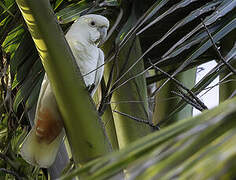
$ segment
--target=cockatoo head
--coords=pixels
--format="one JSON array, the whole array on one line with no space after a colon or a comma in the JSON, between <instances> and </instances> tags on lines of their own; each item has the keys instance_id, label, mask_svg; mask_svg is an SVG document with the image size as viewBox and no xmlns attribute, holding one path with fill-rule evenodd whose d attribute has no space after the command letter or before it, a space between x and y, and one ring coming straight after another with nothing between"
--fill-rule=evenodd
<instances>
[{"instance_id":1,"label":"cockatoo head","mask_svg":"<svg viewBox=\"0 0 236 180\"><path fill-rule=\"evenodd\" d=\"M96 45L101 44L105 41L107 33L107 31L109 27L109 23L108 19L100 15L91 14L82 16L77 20L76 20L67 34L74 36L80 36L79 39L82 40L82 39L89 42L89 43L94 44Z\"/></svg>"}]
</instances>

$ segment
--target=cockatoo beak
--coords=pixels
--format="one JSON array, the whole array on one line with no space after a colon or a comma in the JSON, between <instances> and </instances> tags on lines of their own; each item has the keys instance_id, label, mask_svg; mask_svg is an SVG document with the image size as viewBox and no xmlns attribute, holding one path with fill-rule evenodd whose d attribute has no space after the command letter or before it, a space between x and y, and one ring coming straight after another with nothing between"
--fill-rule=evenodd
<instances>
[{"instance_id":1,"label":"cockatoo beak","mask_svg":"<svg viewBox=\"0 0 236 180\"><path fill-rule=\"evenodd\" d=\"M99 33L100 31L100 40L98 46L102 45L105 41L106 39L107 33L107 29L109 28L105 27L100 27L101 28L98 28Z\"/></svg>"}]
</instances>

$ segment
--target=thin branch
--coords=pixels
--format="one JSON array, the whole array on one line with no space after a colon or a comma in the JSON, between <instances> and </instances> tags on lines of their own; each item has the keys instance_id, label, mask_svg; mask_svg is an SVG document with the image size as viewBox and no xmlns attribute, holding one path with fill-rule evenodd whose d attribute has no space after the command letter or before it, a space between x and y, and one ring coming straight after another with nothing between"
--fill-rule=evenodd
<instances>
[{"instance_id":1,"label":"thin branch","mask_svg":"<svg viewBox=\"0 0 236 180\"><path fill-rule=\"evenodd\" d=\"M112 111L115 112L119 114L134 120L137 122L149 125L150 126L155 130L160 130L160 127L156 125L152 125L154 124L149 122L149 121L135 117L132 116L128 114L114 110Z\"/></svg>"},{"instance_id":2,"label":"thin branch","mask_svg":"<svg viewBox=\"0 0 236 180\"><path fill-rule=\"evenodd\" d=\"M121 8L117 18L116 19L115 23L114 24L111 29L110 29L108 33L105 41L107 41L113 33L121 20L123 16L123 9Z\"/></svg>"},{"instance_id":3,"label":"thin branch","mask_svg":"<svg viewBox=\"0 0 236 180\"><path fill-rule=\"evenodd\" d=\"M126 104L131 103L143 103L147 101L134 101L136 100L132 101L133 100L129 101L124 101L110 102L106 104L123 104L128 103ZM149 98L146 98L148 102L154 102L154 100Z\"/></svg>"},{"instance_id":4,"label":"thin branch","mask_svg":"<svg viewBox=\"0 0 236 180\"><path fill-rule=\"evenodd\" d=\"M110 91L109 95L111 95L111 93L112 95L114 88L115 90L118 85L118 83L122 76L123 77L124 77L124 73L123 73L125 70L127 66L128 62L130 58L130 55L133 49L136 38L135 36L131 44L131 46L130 46L128 51L127 56L121 69L122 70L117 71L118 73L117 77L118 75L118 77L113 84Z\"/></svg>"},{"instance_id":5,"label":"thin branch","mask_svg":"<svg viewBox=\"0 0 236 180\"><path fill-rule=\"evenodd\" d=\"M121 40L120 45L121 49L134 34L136 37L136 34L135 34L140 27L147 21L150 16L149 17L151 10L152 12L153 6L151 6L137 21L135 24L128 32L124 37L122 41Z\"/></svg>"},{"instance_id":6,"label":"thin branch","mask_svg":"<svg viewBox=\"0 0 236 180\"><path fill-rule=\"evenodd\" d=\"M189 96L188 96L182 92L179 93L174 91L171 91L172 93L180 97L187 103L191 105L200 111L203 111L204 109L193 101L190 97L189 99Z\"/></svg>"},{"instance_id":7,"label":"thin branch","mask_svg":"<svg viewBox=\"0 0 236 180\"><path fill-rule=\"evenodd\" d=\"M4 154L2 153L0 153L0 159L2 159L3 160L15 170L19 169L17 168L17 164L14 162ZM8 145L10 145L9 143Z\"/></svg>"},{"instance_id":8,"label":"thin branch","mask_svg":"<svg viewBox=\"0 0 236 180\"><path fill-rule=\"evenodd\" d=\"M147 53L143 53L129 68L114 82L113 86L116 86L125 75L132 70L135 65L138 65L136 64L142 60L142 59L146 54Z\"/></svg>"},{"instance_id":9,"label":"thin branch","mask_svg":"<svg viewBox=\"0 0 236 180\"><path fill-rule=\"evenodd\" d=\"M132 42L128 51L127 56L122 68L119 73L118 77L113 84L111 88L109 94L107 90L107 94L105 98L103 98L103 102L108 102L110 101L111 97L113 92L120 87L121 87L118 83L121 79L122 78L128 73L128 71L132 69L133 68L129 68L126 72L124 72L129 59L131 53L135 43L136 39L136 37L135 36ZM111 82L113 75L114 67L117 61L117 57L120 50L119 46L118 48L115 55L115 60L112 66L112 70L111 68L109 79L107 85L107 89L108 91L111 84ZM104 107L102 106L100 106L99 109L100 114L102 114L104 111ZM139 63L136 60L135 64ZM133 65L130 67L134 67L134 63Z\"/></svg>"},{"instance_id":10,"label":"thin branch","mask_svg":"<svg viewBox=\"0 0 236 180\"><path fill-rule=\"evenodd\" d=\"M82 77L84 77L96 71L102 67L106 64L113 60L113 58L109 59L108 61L106 61L102 64L89 72L85 74L82 74Z\"/></svg>"},{"instance_id":11,"label":"thin branch","mask_svg":"<svg viewBox=\"0 0 236 180\"><path fill-rule=\"evenodd\" d=\"M175 71L171 76L172 77L176 76L178 74L185 68L190 64L192 63L188 62L191 60L188 59L184 61ZM168 79L164 81L162 85L154 91L151 95L151 97L154 97L166 84L167 83L169 82L170 78L168 78ZM165 54L163 58L169 58L167 57L166 57Z\"/></svg>"},{"instance_id":12,"label":"thin branch","mask_svg":"<svg viewBox=\"0 0 236 180\"><path fill-rule=\"evenodd\" d=\"M89 72L85 74L82 74L82 77L86 76L94 72L95 71L96 71L102 67L106 64L107 64L116 58L119 52L120 51L119 46L115 45L115 47L113 48L111 48L110 52L109 52L107 57L106 58L104 63L94 69ZM114 55L113 53L114 51Z\"/></svg>"},{"instance_id":13,"label":"thin branch","mask_svg":"<svg viewBox=\"0 0 236 180\"><path fill-rule=\"evenodd\" d=\"M224 65L228 67L228 69L236 75L236 71L225 59L220 52L215 42L214 41L214 40L208 29L203 20L202 19L202 23L204 27L205 28L208 35L213 45L213 47L216 52L218 57L224 64Z\"/></svg>"},{"instance_id":14,"label":"thin branch","mask_svg":"<svg viewBox=\"0 0 236 180\"><path fill-rule=\"evenodd\" d=\"M190 90L186 87L179 81L166 72L159 68L155 65L149 60L149 63L156 69L167 76L171 80L183 89L187 91L189 94L196 102L198 104L204 109L208 109L206 105Z\"/></svg>"},{"instance_id":15,"label":"thin branch","mask_svg":"<svg viewBox=\"0 0 236 180\"><path fill-rule=\"evenodd\" d=\"M127 83L132 80L138 77L143 75L144 74L153 67L151 66L150 66L141 72L132 77L131 77L123 82L117 86L111 91L109 92L112 93ZM154 63L154 65L156 65L160 63L161 62L158 62Z\"/></svg>"},{"instance_id":16,"label":"thin branch","mask_svg":"<svg viewBox=\"0 0 236 180\"><path fill-rule=\"evenodd\" d=\"M231 82L235 82L236 80L233 79L225 80L225 78L223 79L219 82L211 86L205 88L202 90L206 90L205 91L201 96L201 97L205 95L206 94L215 87L217 86ZM232 72L231 76L233 74Z\"/></svg>"},{"instance_id":17,"label":"thin branch","mask_svg":"<svg viewBox=\"0 0 236 180\"><path fill-rule=\"evenodd\" d=\"M181 70L180 72L184 72L185 71L193 68L207 62L211 61L212 59L211 60L208 58L200 58L202 59L198 59L198 61L194 62L191 63ZM158 74L151 76L147 78L147 84L151 84L164 79L167 78L165 74ZM176 68L169 70L168 73L171 74L175 72L176 70ZM159 60L156 60L159 62L157 63L155 59L154 59L156 63L154 64L158 65L156 64L161 64L162 60L163 59ZM171 64L167 64L165 65L164 65L165 68L168 65L169 65ZM164 67L163 66L162 64L160 67Z\"/></svg>"},{"instance_id":18,"label":"thin branch","mask_svg":"<svg viewBox=\"0 0 236 180\"><path fill-rule=\"evenodd\" d=\"M119 72L119 76L118 77L122 74L123 74L123 73L125 70L128 64L130 57L131 53L133 50L134 45L136 41L136 37L134 37L128 51L127 56L121 69Z\"/></svg>"},{"instance_id":19,"label":"thin branch","mask_svg":"<svg viewBox=\"0 0 236 180\"><path fill-rule=\"evenodd\" d=\"M4 168L0 168L0 173L1 171L7 173L5 174L10 174L14 176L17 180L21 180L22 179L16 172L9 170L8 170Z\"/></svg>"},{"instance_id":20,"label":"thin branch","mask_svg":"<svg viewBox=\"0 0 236 180\"><path fill-rule=\"evenodd\" d=\"M236 96L236 90L232 91L234 92L227 98L229 99L234 98L232 97Z\"/></svg>"},{"instance_id":21,"label":"thin branch","mask_svg":"<svg viewBox=\"0 0 236 180\"><path fill-rule=\"evenodd\" d=\"M141 72L136 75L132 77L131 77L120 84L110 91L108 95L111 93L112 93L127 83L132 80L142 75L148 71L150 68L151 70L151 65L150 67Z\"/></svg>"},{"instance_id":22,"label":"thin branch","mask_svg":"<svg viewBox=\"0 0 236 180\"><path fill-rule=\"evenodd\" d=\"M114 60L110 71L108 80L105 91L103 94L103 96L99 107L98 110L100 117L105 111L106 107L106 103L110 101L112 94L113 93L108 93L111 86L112 81L113 77L114 69L117 62L117 59L119 51L116 46L115 53L116 51L115 56L115 60Z\"/></svg>"}]
</instances>

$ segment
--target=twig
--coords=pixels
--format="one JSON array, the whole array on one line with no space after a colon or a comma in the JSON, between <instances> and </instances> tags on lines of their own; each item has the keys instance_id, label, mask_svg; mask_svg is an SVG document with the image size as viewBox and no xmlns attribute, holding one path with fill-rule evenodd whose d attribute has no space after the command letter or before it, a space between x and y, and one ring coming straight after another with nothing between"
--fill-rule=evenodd
<instances>
[{"instance_id":1,"label":"twig","mask_svg":"<svg viewBox=\"0 0 236 180\"><path fill-rule=\"evenodd\" d=\"M9 158L4 154L2 153L0 153L0 159L2 159L3 160L15 170L17 170L18 169L16 163L15 163Z\"/></svg>"},{"instance_id":2,"label":"twig","mask_svg":"<svg viewBox=\"0 0 236 180\"><path fill-rule=\"evenodd\" d=\"M104 63L92 70L85 74L82 74L82 77L84 77L96 71L102 67L106 64L113 60L115 58L110 58L109 60L104 62Z\"/></svg>"},{"instance_id":3,"label":"twig","mask_svg":"<svg viewBox=\"0 0 236 180\"><path fill-rule=\"evenodd\" d=\"M136 100L138 101L133 100L127 101L122 101L110 102L106 104L120 104L133 103L142 103L147 102L145 101L152 102L153 104L154 100L153 99L147 98L146 99L148 100L144 101L146 100L141 101L140 99L140 101Z\"/></svg>"},{"instance_id":4,"label":"twig","mask_svg":"<svg viewBox=\"0 0 236 180\"><path fill-rule=\"evenodd\" d=\"M111 93L112 93L118 89L122 86L129 82L130 81L142 75L148 71L148 70L152 68L150 67L148 68L143 71L132 77L131 77L123 82L117 86L111 91L110 91L108 95Z\"/></svg>"},{"instance_id":5,"label":"twig","mask_svg":"<svg viewBox=\"0 0 236 180\"><path fill-rule=\"evenodd\" d=\"M236 71L225 59L220 52L216 44L215 43L213 38L204 22L202 18L202 23L204 27L205 28L208 35L213 45L213 47L215 50L219 59L225 64L223 65L226 65L230 71L232 71L236 76Z\"/></svg>"},{"instance_id":6,"label":"twig","mask_svg":"<svg viewBox=\"0 0 236 180\"><path fill-rule=\"evenodd\" d=\"M98 109L99 115L101 116L105 111L106 107L106 103L110 101L112 95L113 94L109 92L109 90L111 86L112 80L113 78L114 68L117 62L118 52L119 54L119 50L116 46L115 53L115 55L113 63L111 69L111 71L110 71L108 80L105 91L102 95L103 95L100 105Z\"/></svg>"},{"instance_id":7,"label":"twig","mask_svg":"<svg viewBox=\"0 0 236 180\"><path fill-rule=\"evenodd\" d=\"M202 59L204 58L200 59L196 62L196 61L191 63L181 70L180 72L184 72L185 71L193 68L202 64L203 63L211 61L212 59L211 60L206 58L207 59ZM158 74L148 77L147 78L147 83L148 85L164 79L167 78L165 74ZM154 59L156 63L154 64L158 65L156 64L161 64L163 59L157 60ZM171 69L168 71L166 71L170 74L174 73L176 69L174 68L175 69Z\"/></svg>"},{"instance_id":8,"label":"twig","mask_svg":"<svg viewBox=\"0 0 236 180\"><path fill-rule=\"evenodd\" d=\"M127 117L136 121L137 122L146 124L150 126L155 130L160 130L160 127L156 125L152 125L154 124L149 122L149 121L135 117L132 116L128 114L114 110L112 111L115 112L119 114Z\"/></svg>"},{"instance_id":9,"label":"twig","mask_svg":"<svg viewBox=\"0 0 236 180\"><path fill-rule=\"evenodd\" d=\"M117 17L115 22L111 29L110 29L108 33L105 41L107 41L113 33L121 20L123 16L123 10L124 9L120 8L120 13L119 11L118 17Z\"/></svg>"},{"instance_id":10,"label":"twig","mask_svg":"<svg viewBox=\"0 0 236 180\"><path fill-rule=\"evenodd\" d=\"M190 90L186 87L180 82L176 79L166 72L159 68L155 65L149 60L149 63L156 69L167 76L171 80L179 86L188 92L191 97L195 100L197 104L199 104L202 108L202 109L206 110L204 109L208 109L206 105Z\"/></svg>"},{"instance_id":11,"label":"twig","mask_svg":"<svg viewBox=\"0 0 236 180\"><path fill-rule=\"evenodd\" d=\"M204 109L202 107L195 103L195 101L194 101L188 96L182 92L180 90L180 93L173 91L171 91L172 93L180 97L187 103L191 105L200 111L203 111Z\"/></svg>"},{"instance_id":12,"label":"twig","mask_svg":"<svg viewBox=\"0 0 236 180\"><path fill-rule=\"evenodd\" d=\"M119 72L119 76L117 77L121 76L121 73L122 75L125 70L128 64L130 57L131 53L133 50L134 45L136 41L136 36L135 36L132 41L128 51L127 56L121 69Z\"/></svg>"},{"instance_id":13,"label":"twig","mask_svg":"<svg viewBox=\"0 0 236 180\"><path fill-rule=\"evenodd\" d=\"M206 94L215 87L217 86L231 82L235 82L236 80L231 79L227 80L224 79L226 79L225 76L222 80L215 84L211 86L205 88L202 90L206 90L205 91L201 96L201 97L205 95ZM231 75L234 73L230 73Z\"/></svg>"},{"instance_id":14,"label":"twig","mask_svg":"<svg viewBox=\"0 0 236 180\"><path fill-rule=\"evenodd\" d=\"M22 179L16 172L9 170L8 170L4 168L0 168L0 171L2 171L8 174L10 174L14 176L16 176L14 177L18 180L21 180Z\"/></svg>"},{"instance_id":15,"label":"twig","mask_svg":"<svg viewBox=\"0 0 236 180\"><path fill-rule=\"evenodd\" d=\"M236 90L232 91L234 92L227 98L229 99L234 98L232 97L236 96Z\"/></svg>"},{"instance_id":16,"label":"twig","mask_svg":"<svg viewBox=\"0 0 236 180\"><path fill-rule=\"evenodd\" d=\"M135 36L128 51L126 59L124 62L125 62L122 67L120 71L118 73L118 77L113 84L110 91L107 95L108 98L110 96L111 98L112 93L118 88L122 86L123 83L119 85L118 82L122 79L120 78L124 77L124 73L122 72L124 72L127 65L128 63L129 58L133 48L136 38ZM118 50L116 56L116 58L118 54ZM126 74L127 72L127 71L125 72Z\"/></svg>"}]
</instances>

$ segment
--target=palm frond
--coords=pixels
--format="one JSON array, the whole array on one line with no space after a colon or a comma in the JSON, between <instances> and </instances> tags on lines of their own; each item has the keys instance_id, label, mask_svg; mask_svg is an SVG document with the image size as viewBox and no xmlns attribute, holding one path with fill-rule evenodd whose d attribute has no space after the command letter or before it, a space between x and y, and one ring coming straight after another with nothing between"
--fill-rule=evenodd
<instances>
[{"instance_id":1,"label":"palm frond","mask_svg":"<svg viewBox=\"0 0 236 180\"><path fill-rule=\"evenodd\" d=\"M236 125L234 119L236 113L235 109L236 105L236 100L235 98L227 102L212 110L206 111L197 117L186 119L159 131L151 134L131 144L127 148L90 162L82 167L73 171L68 175L63 176L60 180L66 180L71 179L77 175L82 175L88 173L91 175L89 179L105 179L110 178L124 168L133 167L129 179L153 179L162 178L164 179L179 178L203 179L207 177L222 177L226 176L231 177L235 177L235 173L232 167L234 167L235 152L233 150L236 145L235 140ZM206 171L201 168L206 167L211 163L216 165L210 166L212 171ZM224 165L224 169L219 169L223 165ZM219 163L213 163L217 161Z\"/></svg>"}]
</instances>

